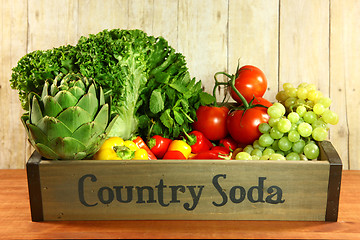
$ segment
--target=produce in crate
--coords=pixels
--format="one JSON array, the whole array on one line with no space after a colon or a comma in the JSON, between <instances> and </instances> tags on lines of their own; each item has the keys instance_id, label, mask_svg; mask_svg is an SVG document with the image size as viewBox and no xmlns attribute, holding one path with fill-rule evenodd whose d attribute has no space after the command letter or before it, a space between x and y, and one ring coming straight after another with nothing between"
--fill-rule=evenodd
<instances>
[{"instance_id":1,"label":"produce in crate","mask_svg":"<svg viewBox=\"0 0 360 240\"><path fill-rule=\"evenodd\" d=\"M117 116L110 116L110 104L105 100L102 88L95 85L92 80L85 77L80 74L59 74L51 83L45 82L41 95L34 93L29 94L29 112L24 114L21 119L27 131L28 137L33 147L44 157L50 159L82 159L90 157L98 150L105 140L108 133L116 120Z\"/></svg>"},{"instance_id":2,"label":"produce in crate","mask_svg":"<svg viewBox=\"0 0 360 240\"><path fill-rule=\"evenodd\" d=\"M214 76L215 83L213 91L214 97L216 89L221 86L226 86L233 99L238 103L231 108L226 120L226 126L229 133L233 139L243 145L250 144L260 137L261 134L258 129L259 124L267 122L269 118L267 113L267 109L271 104L270 102L263 98L263 96L267 88L267 80L263 72L255 66L247 65L240 68L238 64L235 74L230 75L230 74L223 72L217 72ZM217 75L223 75L227 77L229 81L222 82L217 80Z\"/></svg>"},{"instance_id":3,"label":"produce in crate","mask_svg":"<svg viewBox=\"0 0 360 240\"><path fill-rule=\"evenodd\" d=\"M122 138L118 137L110 137L103 143L98 152L94 155L93 159L100 160L148 160L149 158L148 154L146 150L137 146L135 142L128 140L124 141Z\"/></svg>"},{"instance_id":4,"label":"produce in crate","mask_svg":"<svg viewBox=\"0 0 360 240\"><path fill-rule=\"evenodd\" d=\"M328 137L329 124L334 125L338 123L339 119L338 115L329 109L331 103L331 99L322 95L321 91L317 90L314 84L302 83L296 88L290 83L285 83L282 90L277 93L276 98L279 102L275 103L266 110L270 118L268 122L259 124L259 131L262 133L258 140L251 145L247 145L241 153L236 156L236 159L243 159L278 160L300 160L317 159L320 153L317 142L325 141Z\"/></svg>"},{"instance_id":5,"label":"produce in crate","mask_svg":"<svg viewBox=\"0 0 360 240\"><path fill-rule=\"evenodd\" d=\"M163 157L167 151L169 146L172 141L172 139L168 138L164 138L163 136L159 135L154 135L147 141L147 145L152 153L158 158L163 158Z\"/></svg>"},{"instance_id":6,"label":"produce in crate","mask_svg":"<svg viewBox=\"0 0 360 240\"><path fill-rule=\"evenodd\" d=\"M228 116L229 108L225 106L200 106L196 111L196 120L193 124L193 128L201 132L210 140L219 140L225 138L228 134L228 129L226 125L226 121Z\"/></svg>"},{"instance_id":7,"label":"produce in crate","mask_svg":"<svg viewBox=\"0 0 360 240\"><path fill-rule=\"evenodd\" d=\"M271 103L262 97L267 87L267 81L264 74L261 70L253 66L247 65L240 68L238 66L235 74L231 75L224 72L217 72L214 77L215 83L213 94L215 97L215 91L218 86L226 86L232 97L236 102L230 109L227 118L227 129L232 138L236 140L244 148L239 150L234 151L232 158L240 160L300 160L317 159L320 151L317 143L326 140L328 136L329 124L334 125L338 123L339 119L337 114L329 109L331 102L329 98L323 96L321 92L317 90L315 84L302 83L296 88L290 83L285 83L282 90L277 93L276 98L279 102ZM221 82L217 80L217 75L225 75L229 81Z\"/></svg>"},{"instance_id":8,"label":"produce in crate","mask_svg":"<svg viewBox=\"0 0 360 240\"><path fill-rule=\"evenodd\" d=\"M44 83L46 88L56 76L69 73L78 73L88 78L92 78L96 84L104 89L104 98L112 97L110 112L118 116L105 131L107 137L115 136L127 140L136 138L142 140L141 146L145 146L150 159L158 159L147 147L144 139L148 142L154 136L160 136L176 143L184 132L185 136L193 130L199 131L215 145L222 145L221 140L230 137L238 143L237 147L210 146L211 150L236 153L241 152L242 159L283 159L280 155L292 160L315 158L318 154L317 142L327 138L328 124L337 124L338 116L329 109L330 99L322 97L320 92L312 85L301 84L297 89L290 84L285 84L284 89L277 94L278 102L273 105L263 97L267 87L267 80L264 73L257 67L248 65L238 68L234 75L221 72L216 73L213 95L203 92L201 82L190 77L184 56L173 49L164 38L149 36L141 30L125 30L115 29L104 31L81 38L75 46L64 46L44 51L34 51L24 56L13 70L11 86L19 91L19 95L23 108L30 111L21 118L28 130L30 140L37 150L47 153L47 158L60 159L59 153L52 153L52 147L60 149L61 144L56 144L48 149L44 147L56 140L48 140L34 129L38 123L32 118L43 110L41 93ZM229 104L223 100L226 106L215 104L215 89L223 85L237 103ZM96 147L90 147L92 153L78 149L81 144L71 144L79 153L74 156L64 155L60 158L80 158L93 155ZM175 150L170 151L163 146L157 155L173 158L179 155ZM225 82L218 82L216 76L220 74L226 75L230 79ZM200 153L193 144L190 144L194 149L192 154ZM215 158L225 158L220 154L215 154ZM48 144L40 143L44 138ZM71 147L66 147L66 152L70 151ZM186 159L194 156L186 154ZM239 148L245 147L242 152Z\"/></svg>"},{"instance_id":9,"label":"produce in crate","mask_svg":"<svg viewBox=\"0 0 360 240\"><path fill-rule=\"evenodd\" d=\"M34 51L24 56L13 69L12 77L10 80L12 88L18 90L22 106L26 111L29 105L27 96L29 92L35 92L39 94L45 81L53 78L60 73L79 72L85 76L93 79L97 84L103 88L105 96L112 96L112 103L111 112L119 115L110 133L111 136L121 137L126 140L139 135L146 140L153 135L161 134L165 137L176 138L183 130L187 131L191 130L191 124L195 119L196 115L195 111L200 105L213 102L214 98L209 94L203 92L201 82L191 78L186 65L185 57L173 49L163 37L153 37L140 30L130 30L112 29L81 37L75 46L68 45L43 51Z\"/></svg>"},{"instance_id":10,"label":"produce in crate","mask_svg":"<svg viewBox=\"0 0 360 240\"><path fill-rule=\"evenodd\" d=\"M263 96L267 89L267 79L264 73L258 68L254 66L250 65L245 65L238 69L236 73L236 77L234 85L236 89L240 92L247 102L249 102L254 98L264 97ZM233 88L229 87L229 91L232 98L238 103L242 104L242 100Z\"/></svg>"}]
</instances>

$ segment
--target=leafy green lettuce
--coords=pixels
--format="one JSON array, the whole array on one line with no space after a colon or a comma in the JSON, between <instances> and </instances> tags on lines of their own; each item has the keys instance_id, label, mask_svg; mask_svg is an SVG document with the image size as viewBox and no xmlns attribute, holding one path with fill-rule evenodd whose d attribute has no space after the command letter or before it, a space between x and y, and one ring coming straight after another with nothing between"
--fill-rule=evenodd
<instances>
[{"instance_id":1,"label":"leafy green lettuce","mask_svg":"<svg viewBox=\"0 0 360 240\"><path fill-rule=\"evenodd\" d=\"M146 138L156 134L160 134L166 137L176 138L183 131L191 131L191 124L196 118L196 110L199 106L212 103L215 99L210 95L203 92L201 82L191 78L186 65L185 57L180 53L176 53L164 38L149 36L141 30L126 30L114 29L103 31L87 37L81 37L75 46L64 46L44 51L35 51L24 56L13 70L11 86L19 91L19 95L23 108L27 110L27 94L32 91L39 94L45 80L52 79L61 72L81 72L84 76L93 78L97 84L102 86L106 95L112 98L112 112L120 115L109 135L118 136L127 139L136 134Z\"/></svg>"}]
</instances>

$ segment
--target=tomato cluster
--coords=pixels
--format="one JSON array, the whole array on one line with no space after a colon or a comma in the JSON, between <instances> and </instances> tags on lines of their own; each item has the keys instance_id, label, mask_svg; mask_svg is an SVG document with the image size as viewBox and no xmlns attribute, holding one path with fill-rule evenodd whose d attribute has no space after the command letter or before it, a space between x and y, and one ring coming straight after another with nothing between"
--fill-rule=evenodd
<instances>
[{"instance_id":1,"label":"tomato cluster","mask_svg":"<svg viewBox=\"0 0 360 240\"><path fill-rule=\"evenodd\" d=\"M267 90L267 80L264 73L258 68L250 65L246 65L237 70L236 74L231 76L226 74L226 76L231 78L228 83L228 90L232 97L237 103L234 107L216 106L200 106L197 110L197 120L193 125L193 129L200 131L209 139L214 141L222 139L229 135L240 144L243 145L251 144L262 135L261 134L257 127L262 123L268 122L269 118L266 108L272 105L269 101L262 97Z\"/></svg>"}]
</instances>

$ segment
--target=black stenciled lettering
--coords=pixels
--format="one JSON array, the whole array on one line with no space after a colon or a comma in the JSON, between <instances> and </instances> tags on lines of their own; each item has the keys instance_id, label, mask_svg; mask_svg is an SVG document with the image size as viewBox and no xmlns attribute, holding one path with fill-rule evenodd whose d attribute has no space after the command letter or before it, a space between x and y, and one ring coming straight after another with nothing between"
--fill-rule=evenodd
<instances>
[{"instance_id":1,"label":"black stenciled lettering","mask_svg":"<svg viewBox=\"0 0 360 240\"><path fill-rule=\"evenodd\" d=\"M190 211L195 209L200 199L201 194L204 187L205 186L187 186L191 194L193 202L193 206L192 204L191 208L189 203L186 203L183 205L185 209ZM199 191L196 195L195 188L198 187L199 189Z\"/></svg>"},{"instance_id":2,"label":"black stenciled lettering","mask_svg":"<svg viewBox=\"0 0 360 240\"><path fill-rule=\"evenodd\" d=\"M101 187L98 192L98 197L101 203L106 204L110 204L114 199L114 194L111 188L107 187ZM103 193L106 192L108 193Z\"/></svg>"},{"instance_id":3,"label":"black stenciled lettering","mask_svg":"<svg viewBox=\"0 0 360 240\"><path fill-rule=\"evenodd\" d=\"M170 203L165 204L164 201L164 194L163 189L167 187L168 186L164 185L163 180L162 178L157 186L154 187L158 189L158 201L161 206L165 207L169 206Z\"/></svg>"},{"instance_id":4,"label":"black stenciled lettering","mask_svg":"<svg viewBox=\"0 0 360 240\"><path fill-rule=\"evenodd\" d=\"M240 203L245 199L246 195L246 189L245 191L244 187L240 186L236 186L232 187L229 194L230 200L234 203ZM239 198L235 197L237 196L236 192L238 192L235 190L239 190Z\"/></svg>"},{"instance_id":5,"label":"black stenciled lettering","mask_svg":"<svg viewBox=\"0 0 360 240\"><path fill-rule=\"evenodd\" d=\"M219 174L215 176L214 175L212 182L214 186L221 196L222 197L222 201L221 203L217 203L213 201L213 205L218 207L223 206L227 203L228 198L226 194L223 190L218 181L219 178L221 177L225 179L226 179L226 174Z\"/></svg>"},{"instance_id":6,"label":"black stenciled lettering","mask_svg":"<svg viewBox=\"0 0 360 240\"><path fill-rule=\"evenodd\" d=\"M84 191L84 182L86 178L90 178L90 181L95 182L97 181L97 179L95 175L91 174L86 174L79 179L78 184L78 189L79 199L82 204L87 207L92 207L97 205L99 203L90 204L85 200Z\"/></svg>"},{"instance_id":7,"label":"black stenciled lettering","mask_svg":"<svg viewBox=\"0 0 360 240\"><path fill-rule=\"evenodd\" d=\"M265 202L263 198L264 192L264 180L266 180L266 177L259 177L258 186L254 186L250 188L249 187L248 193L248 197L249 201L253 203L258 202ZM254 195L254 190L257 190L257 199L254 199L253 193Z\"/></svg>"},{"instance_id":8,"label":"black stenciled lettering","mask_svg":"<svg viewBox=\"0 0 360 240\"><path fill-rule=\"evenodd\" d=\"M185 192L185 186L181 185L177 185L179 186L169 186L171 190L171 195L172 197L170 203L180 203L180 200L177 199L177 191L179 191L183 193Z\"/></svg>"},{"instance_id":9,"label":"black stenciled lettering","mask_svg":"<svg viewBox=\"0 0 360 240\"><path fill-rule=\"evenodd\" d=\"M127 186L125 187L127 191L127 196L126 200L123 200L121 188L122 190L123 186L115 186L113 187L115 190L116 194L116 198L118 202L123 203L128 203L132 201L133 197L133 188L135 187L131 186Z\"/></svg>"},{"instance_id":10,"label":"black stenciled lettering","mask_svg":"<svg viewBox=\"0 0 360 240\"><path fill-rule=\"evenodd\" d=\"M154 197L154 190L153 188L149 186L145 186L141 187L138 186L136 187L137 191L138 199L136 203L145 203L143 194L146 189L148 193L148 200L145 202L150 203L156 203L156 201Z\"/></svg>"},{"instance_id":11,"label":"black stenciled lettering","mask_svg":"<svg viewBox=\"0 0 360 240\"><path fill-rule=\"evenodd\" d=\"M270 186L267 191L269 194L266 198L266 202L272 204L284 203L285 201L285 199L282 199L282 189L280 187L276 186ZM273 199L276 195L276 199L274 201Z\"/></svg>"}]
</instances>

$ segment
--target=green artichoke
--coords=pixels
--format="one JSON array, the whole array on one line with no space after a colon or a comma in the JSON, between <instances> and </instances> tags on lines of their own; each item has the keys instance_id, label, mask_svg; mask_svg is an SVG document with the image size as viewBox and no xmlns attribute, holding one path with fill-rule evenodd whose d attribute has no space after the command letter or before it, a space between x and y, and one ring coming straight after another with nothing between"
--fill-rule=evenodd
<instances>
[{"instance_id":1,"label":"green artichoke","mask_svg":"<svg viewBox=\"0 0 360 240\"><path fill-rule=\"evenodd\" d=\"M88 79L80 74L70 73L66 75L60 74L54 79L52 83L45 82L41 96L34 93L29 94L29 112L23 115L21 119L27 131L29 140L33 147L44 157L48 159L73 159L78 160L90 157L97 152L107 137L107 135L118 116L110 116L110 101L106 101L101 87L96 87L92 79Z\"/></svg>"}]
</instances>

